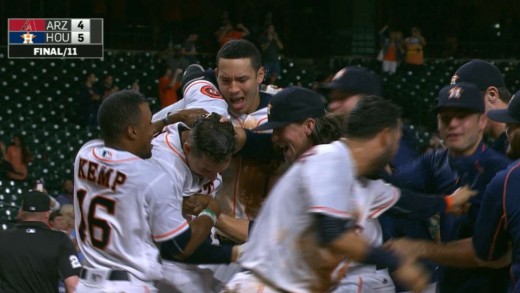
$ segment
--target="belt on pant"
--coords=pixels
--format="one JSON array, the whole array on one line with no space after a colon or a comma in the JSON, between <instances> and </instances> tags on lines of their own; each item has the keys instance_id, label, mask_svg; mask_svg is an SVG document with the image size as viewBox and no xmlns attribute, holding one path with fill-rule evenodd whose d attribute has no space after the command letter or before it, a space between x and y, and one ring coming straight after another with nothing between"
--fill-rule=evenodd
<instances>
[{"instance_id":1,"label":"belt on pant","mask_svg":"<svg viewBox=\"0 0 520 293\"><path fill-rule=\"evenodd\" d=\"M130 276L129 272L121 270L112 270L108 273L107 280L114 281L128 281L130 280ZM89 271L88 269L83 268L80 273L80 278L83 279L87 279L87 278Z\"/></svg>"}]
</instances>

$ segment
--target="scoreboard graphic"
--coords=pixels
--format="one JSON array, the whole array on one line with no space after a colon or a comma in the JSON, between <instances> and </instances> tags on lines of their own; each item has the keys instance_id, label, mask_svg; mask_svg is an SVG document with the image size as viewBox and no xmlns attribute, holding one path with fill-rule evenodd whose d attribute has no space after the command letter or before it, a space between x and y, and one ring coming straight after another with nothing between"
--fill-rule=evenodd
<instances>
[{"instance_id":1,"label":"scoreboard graphic","mask_svg":"<svg viewBox=\"0 0 520 293\"><path fill-rule=\"evenodd\" d=\"M8 58L38 59L59 58L73 59L76 58L103 58L103 19L64 19L54 18L50 19L32 18L12 18L8 20Z\"/></svg>"}]
</instances>

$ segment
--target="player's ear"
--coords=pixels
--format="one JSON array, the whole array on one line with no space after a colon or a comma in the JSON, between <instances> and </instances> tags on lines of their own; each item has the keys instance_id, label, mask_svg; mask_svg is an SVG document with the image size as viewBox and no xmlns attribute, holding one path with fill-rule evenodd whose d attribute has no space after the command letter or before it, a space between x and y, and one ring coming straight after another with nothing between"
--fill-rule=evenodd
<instances>
[{"instance_id":1,"label":"player's ear","mask_svg":"<svg viewBox=\"0 0 520 293\"><path fill-rule=\"evenodd\" d=\"M304 131L307 136L310 136L312 133L315 127L315 120L313 118L309 118L304 121Z\"/></svg>"},{"instance_id":2,"label":"player's ear","mask_svg":"<svg viewBox=\"0 0 520 293\"><path fill-rule=\"evenodd\" d=\"M382 148L385 148L392 143L392 139L391 134L392 134L390 128L385 128L378 134L379 138L379 143Z\"/></svg>"},{"instance_id":3,"label":"player's ear","mask_svg":"<svg viewBox=\"0 0 520 293\"><path fill-rule=\"evenodd\" d=\"M260 84L264 81L265 75L265 68L262 66L258 69L257 74L257 83Z\"/></svg>"},{"instance_id":4,"label":"player's ear","mask_svg":"<svg viewBox=\"0 0 520 293\"><path fill-rule=\"evenodd\" d=\"M485 92L485 102L489 102L490 104L494 104L497 100L499 97L498 90L496 87L492 86L491 86L487 88Z\"/></svg>"},{"instance_id":5,"label":"player's ear","mask_svg":"<svg viewBox=\"0 0 520 293\"><path fill-rule=\"evenodd\" d=\"M183 145L183 149L185 154L188 155L191 151L191 144L187 142L186 141Z\"/></svg>"},{"instance_id":6,"label":"player's ear","mask_svg":"<svg viewBox=\"0 0 520 293\"><path fill-rule=\"evenodd\" d=\"M127 128L127 134L130 139L135 140L137 137L137 131L135 127L136 126L130 125Z\"/></svg>"}]
</instances>

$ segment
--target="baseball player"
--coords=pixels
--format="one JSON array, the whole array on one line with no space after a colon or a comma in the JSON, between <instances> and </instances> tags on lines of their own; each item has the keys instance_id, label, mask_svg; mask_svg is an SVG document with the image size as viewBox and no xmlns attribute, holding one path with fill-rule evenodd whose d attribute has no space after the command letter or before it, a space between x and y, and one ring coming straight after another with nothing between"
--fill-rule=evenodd
<instances>
[{"instance_id":1,"label":"baseball player","mask_svg":"<svg viewBox=\"0 0 520 293\"><path fill-rule=\"evenodd\" d=\"M151 112L145 98L133 91L123 90L108 97L102 102L98 116L98 120L103 140L94 140L86 143L79 151L75 161L74 176L74 192L75 224L78 237L78 244L85 259L84 269L81 274L77 292L104 292L111 291L146 292L157 292L153 284L162 278L159 251L155 243L160 243L165 252L168 247L168 253L180 257L186 257L194 249L185 235L196 222L212 225L212 215L201 215L189 224L182 216L180 199L171 196L170 188L173 184L167 174L147 159L153 154L151 142L154 130L151 120Z\"/></svg>"},{"instance_id":2,"label":"baseball player","mask_svg":"<svg viewBox=\"0 0 520 293\"><path fill-rule=\"evenodd\" d=\"M463 82L444 87L439 93L439 101L436 109L439 131L448 149L435 151L427 154L415 161L396 170L391 177L386 179L394 185L421 191L441 194L450 192L457 187L466 185L479 192L470 200L471 206L467 214L460 216L441 214L440 230L442 241L449 241L469 237L474 234L476 220L485 187L494 175L508 165L508 160L500 154L486 147L482 140L487 118L483 114L485 109L482 94L474 85ZM475 290L487 290L491 288L497 288L494 284L500 274L489 270L458 270L443 268L440 272L439 285L442 292L475 292ZM415 238L431 239L428 222L418 222ZM422 231L418 229L423 225Z\"/></svg>"},{"instance_id":3,"label":"baseball player","mask_svg":"<svg viewBox=\"0 0 520 293\"><path fill-rule=\"evenodd\" d=\"M476 228L473 237L446 243L437 243L405 239L388 242L387 246L398 251L413 253L416 258L427 258L444 265L463 268L475 268L484 266L495 268L507 267L512 261L510 287L514 293L518 290L518 274L517 270L518 262L515 256L518 255L518 242L515 237L517 223L514 219L518 211L516 202L514 198L518 192L519 187L517 182L520 148L518 132L520 124L520 99L514 97L520 94L516 92L507 109L499 109L491 110L486 114L489 118L507 125L507 135L510 142L508 153L509 157L516 159L506 169L499 172L489 183L483 196L480 210L476 222ZM505 279L501 284L498 280L494 284L497 291L502 291L507 282ZM512 257L511 252L511 241L513 246Z\"/></svg>"},{"instance_id":4,"label":"baseball player","mask_svg":"<svg viewBox=\"0 0 520 293\"><path fill-rule=\"evenodd\" d=\"M219 51L216 58L217 62L216 76L220 91L228 105L228 109L233 125L245 129L248 136L252 134L250 130L267 121L267 106L272 95L260 90L260 85L264 79L265 71L261 64L261 53L250 41L243 40L233 40L225 44ZM255 217L265 197L276 169L280 162L275 161L263 162L241 156L235 156L230 166L223 174L223 186L216 197L225 214L238 218L250 219Z\"/></svg>"},{"instance_id":5,"label":"baseball player","mask_svg":"<svg viewBox=\"0 0 520 293\"><path fill-rule=\"evenodd\" d=\"M455 84L461 82L467 82L475 84L480 90L484 92L484 96L485 112L487 113L491 110L507 108L508 103L511 98L511 94L505 85L502 73L496 66L488 62L478 59L474 59L464 64L456 71L451 80L451 84ZM508 145L507 137L505 131L505 124L495 121L489 120L484 133L490 136L494 141L491 148L505 155Z\"/></svg>"},{"instance_id":6,"label":"baseball player","mask_svg":"<svg viewBox=\"0 0 520 293\"><path fill-rule=\"evenodd\" d=\"M198 194L212 195L220 188L222 181L219 173L228 167L235 149L235 132L231 122L216 113L201 116L192 129L181 123L175 123L165 128L163 132L153 140L153 154L152 161L163 168L174 183L169 192L173 194L177 202L182 202L185 198ZM163 270L165 279L160 288L160 292L216 292L221 284L217 277L212 276L215 268L193 265L193 263L231 263L233 245L225 245L221 246L213 245L209 238L212 225L206 225L199 228L196 243L197 250L192 258L182 259L163 254ZM217 205L215 201L211 199L205 206ZM191 215L185 215L189 220Z\"/></svg>"},{"instance_id":7,"label":"baseball player","mask_svg":"<svg viewBox=\"0 0 520 293\"><path fill-rule=\"evenodd\" d=\"M382 265L390 268L415 290L421 290L426 283L426 278L421 274L422 270L410 262L403 262L395 256L369 245L367 241L356 232L355 225L368 226L370 217L376 217L379 211L383 211L398 198L398 190L391 188L376 189L371 184L380 184L380 181L364 186L364 179L356 179L371 175L388 162L396 152L400 135L399 110L393 104L380 98L372 97L363 100L352 114L347 127L348 139L314 147L301 156L277 183L264 204L252 230L239 261L244 270L236 275L226 286L226 292L254 292L262 288L263 292L322 292L330 288L334 281L332 277L334 269L338 263L333 260L329 263L321 262L325 259L335 259L334 255L343 255L353 260ZM365 122L366 118L373 122L369 127ZM365 194L366 188L377 192ZM342 180L338 180L337 174L342 174ZM384 140L386 144L375 143ZM365 152L368 147L372 152Z\"/></svg>"}]
</instances>

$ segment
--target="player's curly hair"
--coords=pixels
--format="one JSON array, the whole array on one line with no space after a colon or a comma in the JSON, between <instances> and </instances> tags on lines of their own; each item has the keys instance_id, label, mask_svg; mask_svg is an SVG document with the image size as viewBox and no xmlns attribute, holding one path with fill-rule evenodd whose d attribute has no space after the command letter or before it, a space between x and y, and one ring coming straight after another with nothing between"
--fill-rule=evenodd
<instances>
[{"instance_id":1,"label":"player's curly hair","mask_svg":"<svg viewBox=\"0 0 520 293\"><path fill-rule=\"evenodd\" d=\"M315 118L315 126L309 138L312 140L313 145L324 144L330 143L341 138L344 134L347 123L347 115L344 113L329 113L319 118Z\"/></svg>"},{"instance_id":2,"label":"player's curly hair","mask_svg":"<svg viewBox=\"0 0 520 293\"><path fill-rule=\"evenodd\" d=\"M235 140L236 134L232 123L218 114L213 112L199 117L191 130L187 140L191 144L194 155L206 155L211 160L216 163L221 163L230 158L233 154L235 150Z\"/></svg>"},{"instance_id":3,"label":"player's curly hair","mask_svg":"<svg viewBox=\"0 0 520 293\"><path fill-rule=\"evenodd\" d=\"M101 138L109 142L113 142L119 139L126 130L128 126L135 125L139 123L141 112L140 105L148 102L144 96L137 92L130 90L122 90L112 94L103 100L99 109L97 118L100 129Z\"/></svg>"},{"instance_id":4,"label":"player's curly hair","mask_svg":"<svg viewBox=\"0 0 520 293\"><path fill-rule=\"evenodd\" d=\"M349 115L345 133L346 137L350 138L367 139L373 137L386 128L394 129L398 127L401 114L401 108L390 101L377 96L362 96L360 100Z\"/></svg>"},{"instance_id":5,"label":"player's curly hair","mask_svg":"<svg viewBox=\"0 0 520 293\"><path fill-rule=\"evenodd\" d=\"M243 39L238 40L232 40L224 44L217 54L216 59L216 64L218 65L220 59L236 59L249 58L251 61L252 67L257 71L261 68L261 54L257 47L251 42Z\"/></svg>"}]
</instances>

